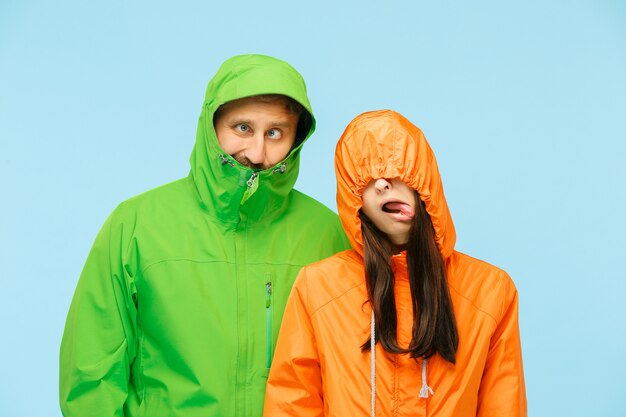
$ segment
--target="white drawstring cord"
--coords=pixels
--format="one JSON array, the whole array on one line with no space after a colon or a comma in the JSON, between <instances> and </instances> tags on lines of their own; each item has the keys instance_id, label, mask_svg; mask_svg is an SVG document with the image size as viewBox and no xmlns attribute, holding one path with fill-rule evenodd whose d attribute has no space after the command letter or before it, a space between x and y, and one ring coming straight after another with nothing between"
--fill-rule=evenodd
<instances>
[{"instance_id":1,"label":"white drawstring cord","mask_svg":"<svg viewBox=\"0 0 626 417\"><path fill-rule=\"evenodd\" d=\"M375 335L376 337L375 328L375 317L374 312L372 309L371 324L370 351L371 355L371 416L375 417L376 393L376 355L375 346L376 342ZM427 359L424 358L422 362L422 386L419 394L419 398L429 398L429 393L434 396L434 391L427 385Z\"/></svg>"},{"instance_id":2,"label":"white drawstring cord","mask_svg":"<svg viewBox=\"0 0 626 417\"><path fill-rule=\"evenodd\" d=\"M371 324L371 338L370 342L371 360L371 416L375 417L376 393L376 373L375 366L376 358L375 343L376 345L375 336L375 317L374 312L372 309Z\"/></svg>"},{"instance_id":3,"label":"white drawstring cord","mask_svg":"<svg viewBox=\"0 0 626 417\"><path fill-rule=\"evenodd\" d=\"M419 396L421 398L428 398L429 394L434 394L434 392L427 384L427 359L424 358L422 364L422 385Z\"/></svg>"}]
</instances>

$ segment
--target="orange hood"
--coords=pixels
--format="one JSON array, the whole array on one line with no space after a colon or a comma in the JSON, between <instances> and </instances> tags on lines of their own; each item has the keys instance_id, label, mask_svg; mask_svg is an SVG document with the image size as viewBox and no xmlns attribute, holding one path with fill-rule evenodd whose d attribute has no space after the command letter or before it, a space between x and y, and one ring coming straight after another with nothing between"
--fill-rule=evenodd
<instances>
[{"instance_id":1,"label":"orange hood","mask_svg":"<svg viewBox=\"0 0 626 417\"><path fill-rule=\"evenodd\" d=\"M363 246L361 230L361 223L358 212L362 205L362 191L372 179L382 178L391 179L395 178L399 179L417 191L431 218L435 231L437 246L446 260L453 252L456 239L454 226L445 198L441 179L435 157L421 130L400 114L390 110L380 110L361 114L351 121L345 130L337 145L335 155L335 168L337 180L337 205L341 221L354 250L363 256Z\"/></svg>"}]
</instances>

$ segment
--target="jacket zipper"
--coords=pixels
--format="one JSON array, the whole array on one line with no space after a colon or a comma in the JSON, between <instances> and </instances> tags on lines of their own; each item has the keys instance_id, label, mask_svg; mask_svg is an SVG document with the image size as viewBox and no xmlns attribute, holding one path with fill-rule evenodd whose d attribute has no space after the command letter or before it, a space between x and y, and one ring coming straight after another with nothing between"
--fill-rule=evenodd
<instances>
[{"instance_id":1,"label":"jacket zipper","mask_svg":"<svg viewBox=\"0 0 626 417\"><path fill-rule=\"evenodd\" d=\"M242 205L255 193L258 188L258 180L259 174L255 171L253 171L250 177L246 182L246 189L243 195L241 200L240 205Z\"/></svg>"},{"instance_id":2,"label":"jacket zipper","mask_svg":"<svg viewBox=\"0 0 626 417\"><path fill-rule=\"evenodd\" d=\"M272 360L273 341L272 322L272 283L268 280L265 286L265 296L266 318L266 341L265 362L266 368L270 368Z\"/></svg>"}]
</instances>

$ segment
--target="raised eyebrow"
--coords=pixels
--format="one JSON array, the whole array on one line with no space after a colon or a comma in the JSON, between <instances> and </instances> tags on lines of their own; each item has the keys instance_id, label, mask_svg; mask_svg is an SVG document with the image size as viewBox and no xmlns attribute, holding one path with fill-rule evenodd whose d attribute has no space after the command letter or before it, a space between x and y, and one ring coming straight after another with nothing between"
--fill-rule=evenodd
<instances>
[{"instance_id":1,"label":"raised eyebrow","mask_svg":"<svg viewBox=\"0 0 626 417\"><path fill-rule=\"evenodd\" d=\"M241 124L245 124L249 126L253 126L254 122L250 119L235 119L231 121L227 124L234 126ZM278 128L285 129L291 127L291 123L288 121L274 121L269 124L274 128Z\"/></svg>"},{"instance_id":2,"label":"raised eyebrow","mask_svg":"<svg viewBox=\"0 0 626 417\"><path fill-rule=\"evenodd\" d=\"M273 122L270 124L274 127L283 128L287 128L291 127L291 123L287 121L275 121L277 122Z\"/></svg>"},{"instance_id":3,"label":"raised eyebrow","mask_svg":"<svg viewBox=\"0 0 626 417\"><path fill-rule=\"evenodd\" d=\"M239 124L243 124L250 125L252 124L252 121L249 119L235 119L228 123L234 126L235 126Z\"/></svg>"}]
</instances>

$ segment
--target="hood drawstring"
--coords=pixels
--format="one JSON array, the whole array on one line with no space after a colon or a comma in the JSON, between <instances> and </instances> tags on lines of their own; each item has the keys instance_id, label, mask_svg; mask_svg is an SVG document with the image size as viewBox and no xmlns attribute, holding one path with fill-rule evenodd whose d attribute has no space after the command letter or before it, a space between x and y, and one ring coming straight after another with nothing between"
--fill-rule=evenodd
<instances>
[{"instance_id":1,"label":"hood drawstring","mask_svg":"<svg viewBox=\"0 0 626 417\"><path fill-rule=\"evenodd\" d=\"M375 407L376 405L376 355L375 344L376 346L375 317L374 312L372 309L371 320L370 350L371 354L371 417L375 417L376 411ZM429 398L429 392L432 396L435 392L427 385L427 360L425 357L422 361L422 386L419 394L419 398Z\"/></svg>"},{"instance_id":2,"label":"hood drawstring","mask_svg":"<svg viewBox=\"0 0 626 417\"><path fill-rule=\"evenodd\" d=\"M432 396L434 392L427 384L427 359L424 358L422 362L422 385L419 396L421 398L428 398L429 396L429 391Z\"/></svg>"},{"instance_id":3,"label":"hood drawstring","mask_svg":"<svg viewBox=\"0 0 626 417\"><path fill-rule=\"evenodd\" d=\"M375 338L375 317L374 312L372 309L371 322L371 337L370 341L371 363L371 417L375 417L376 393L376 382L375 384L376 370L375 366L376 358L376 352L375 347L376 343Z\"/></svg>"},{"instance_id":4,"label":"hood drawstring","mask_svg":"<svg viewBox=\"0 0 626 417\"><path fill-rule=\"evenodd\" d=\"M272 172L272 174L280 173L283 174L285 173L287 168L287 164L286 163L282 163L276 167Z\"/></svg>"}]
</instances>

